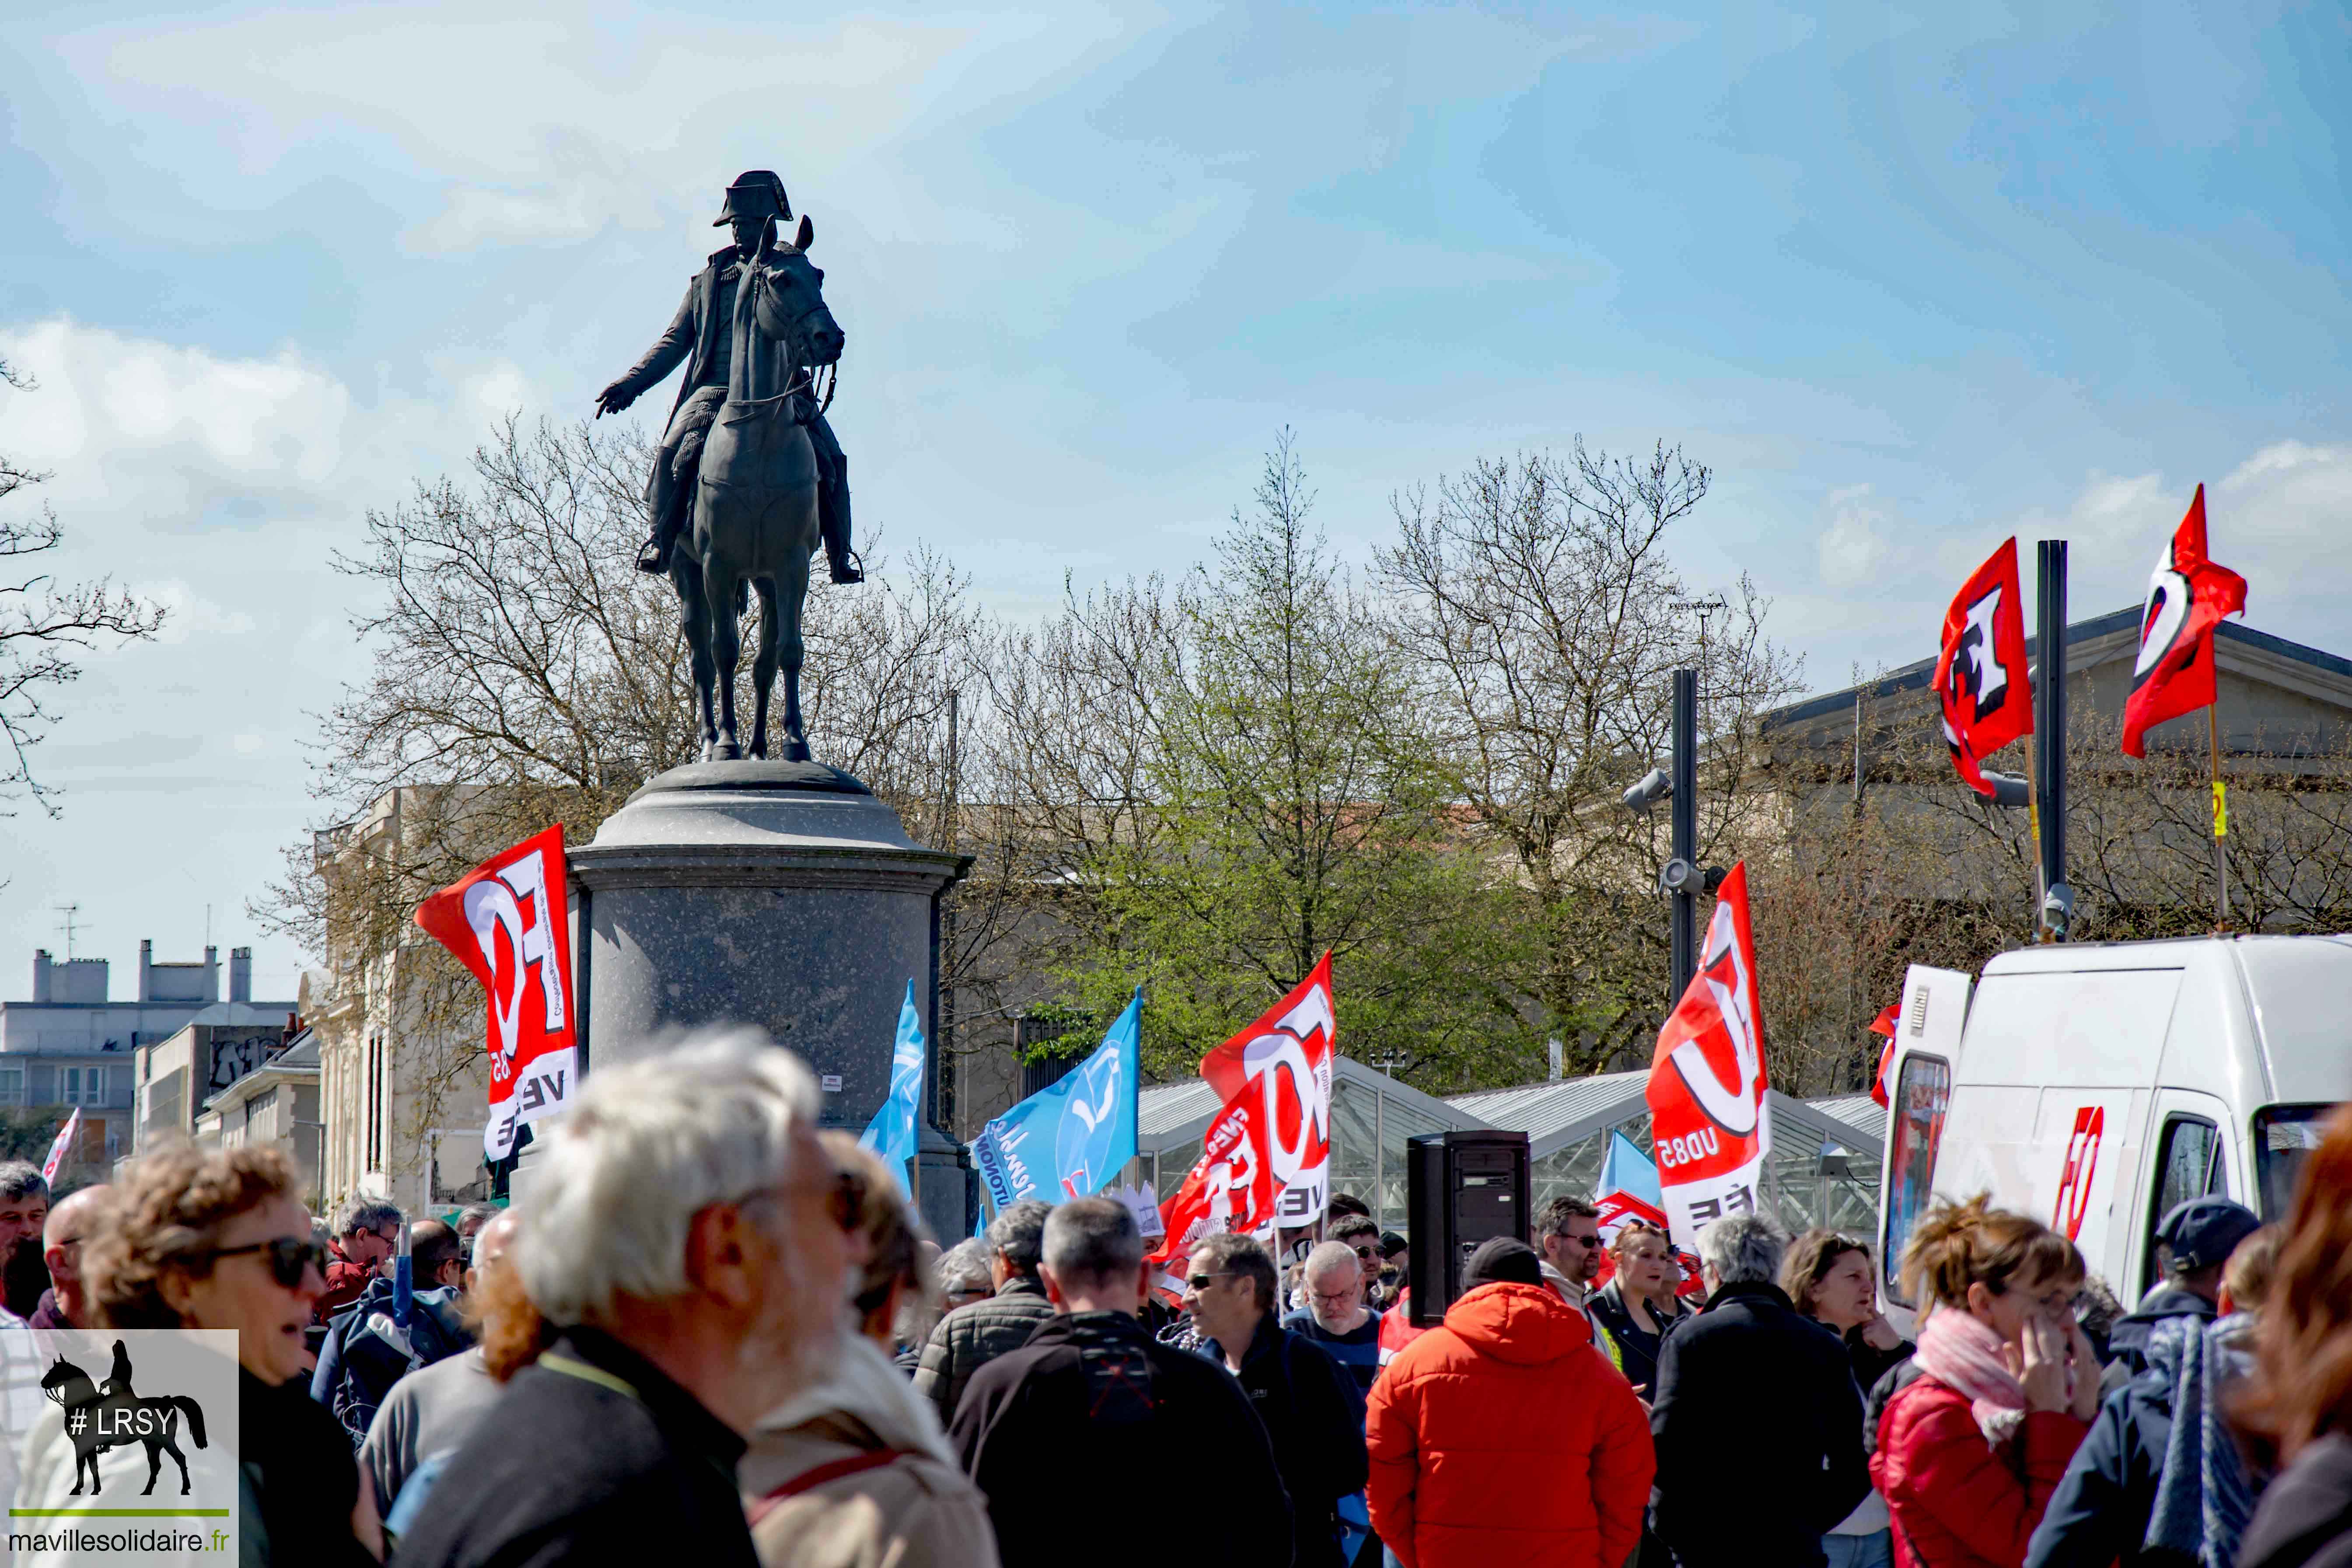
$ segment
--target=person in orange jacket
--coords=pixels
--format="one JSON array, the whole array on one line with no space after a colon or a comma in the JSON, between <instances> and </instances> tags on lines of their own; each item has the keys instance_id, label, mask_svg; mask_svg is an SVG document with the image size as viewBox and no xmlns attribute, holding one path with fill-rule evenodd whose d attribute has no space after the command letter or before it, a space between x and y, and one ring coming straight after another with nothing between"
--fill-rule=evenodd
<instances>
[{"instance_id":1,"label":"person in orange jacket","mask_svg":"<svg viewBox=\"0 0 2352 1568\"><path fill-rule=\"evenodd\" d=\"M1405 1568L1494 1568L1504 1563L1543 1563L1548 1568L1620 1568L1638 1540L1655 1464L1647 1417L1622 1374L1593 1346L1588 1321L1544 1284L1539 1258L1525 1243L1499 1237L1483 1244L1465 1265L1464 1289L1441 1325L1416 1337L1381 1373L1368 1402L1369 1505L1374 1530Z\"/></svg>"}]
</instances>

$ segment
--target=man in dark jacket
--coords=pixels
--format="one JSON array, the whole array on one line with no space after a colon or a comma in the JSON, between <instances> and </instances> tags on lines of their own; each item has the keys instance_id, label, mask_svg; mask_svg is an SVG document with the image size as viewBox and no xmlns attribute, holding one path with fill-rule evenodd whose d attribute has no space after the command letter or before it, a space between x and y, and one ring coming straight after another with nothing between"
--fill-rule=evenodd
<instances>
[{"instance_id":1,"label":"man in dark jacket","mask_svg":"<svg viewBox=\"0 0 2352 1568\"><path fill-rule=\"evenodd\" d=\"M1826 1561L1819 1538L1850 1514L1872 1488L1862 1444L1863 1404L1844 1346L1832 1331L1798 1311L1775 1283L1789 1240L1788 1233L1765 1215L1742 1213L1710 1223L1697 1238L1709 1298L1696 1320L1680 1325L1662 1344L1652 1415L1658 1479L1652 1493L1651 1530L1689 1568L1767 1563L1816 1568ZM1769 1440L1758 1441L1759 1421L1769 1421Z\"/></svg>"},{"instance_id":2,"label":"man in dark jacket","mask_svg":"<svg viewBox=\"0 0 2352 1568\"><path fill-rule=\"evenodd\" d=\"M818 1380L837 1353L851 1205L814 1129L819 1100L814 1079L789 1052L738 1032L601 1068L583 1083L579 1105L559 1121L522 1205L520 1270L530 1299L562 1333L537 1362L519 1373L445 1466L419 1523L399 1544L399 1568L512 1568L692 1562L698 1568L755 1568L757 1560L734 1473L759 1418Z\"/></svg>"},{"instance_id":3,"label":"man in dark jacket","mask_svg":"<svg viewBox=\"0 0 2352 1568\"><path fill-rule=\"evenodd\" d=\"M1090 1197L1058 1205L1045 1229L1042 1274L1060 1314L1037 1329L1027 1347L992 1360L971 1380L950 1435L966 1471L987 1496L1001 1560L1008 1565L1056 1563L1092 1552L1168 1568L1286 1568L1293 1559L1290 1508L1264 1427L1235 1379L1198 1354L1159 1344L1147 1337L1136 1317L1149 1279L1142 1241L1129 1210L1115 1200ZM1150 1521L1147 1501L1172 1463L1186 1479L1178 1489L1213 1514L1213 1531Z\"/></svg>"},{"instance_id":4,"label":"man in dark jacket","mask_svg":"<svg viewBox=\"0 0 2352 1568\"><path fill-rule=\"evenodd\" d=\"M2110 1359L2102 1378L2102 1394L2111 1394L2147 1368L2147 1343L2152 1326L2168 1318L2186 1316L2209 1323L2217 1313L2224 1268L2232 1251L2262 1226L2259 1217L2244 1206L2221 1196L2203 1196L2178 1204L2161 1217L2154 1237L2164 1275L2131 1314L2117 1322L2110 1337Z\"/></svg>"},{"instance_id":5,"label":"man in dark jacket","mask_svg":"<svg viewBox=\"0 0 2352 1568\"><path fill-rule=\"evenodd\" d=\"M940 1320L924 1347L914 1380L916 1391L933 1400L943 1426L951 1423L964 1390L974 1373L1001 1355L1024 1346L1038 1325L1055 1314L1039 1274L1043 1234L1053 1206L1034 1199L1010 1204L986 1228L995 1294L989 1300L962 1308Z\"/></svg>"},{"instance_id":6,"label":"man in dark jacket","mask_svg":"<svg viewBox=\"0 0 2352 1568\"><path fill-rule=\"evenodd\" d=\"M1364 1487L1369 1470L1361 1401L1351 1378L1322 1346L1280 1327L1276 1312L1277 1276L1271 1258L1260 1244L1244 1235L1213 1235L1191 1254L1185 1303L1205 1336L1199 1352L1237 1375L1265 1430L1294 1515L1295 1568L1339 1568L1343 1561L1338 1504Z\"/></svg>"},{"instance_id":7,"label":"man in dark jacket","mask_svg":"<svg viewBox=\"0 0 2352 1568\"><path fill-rule=\"evenodd\" d=\"M2195 1555L2145 1545L2173 1426L2175 1393L2189 1342L2202 1335L2204 1320L2185 1312L2158 1321L2140 1342L2146 1370L2104 1399L2090 1431L2077 1449L2031 1540L2024 1568L2067 1568L2071 1565L2120 1563L2125 1568L2194 1568Z\"/></svg>"}]
</instances>

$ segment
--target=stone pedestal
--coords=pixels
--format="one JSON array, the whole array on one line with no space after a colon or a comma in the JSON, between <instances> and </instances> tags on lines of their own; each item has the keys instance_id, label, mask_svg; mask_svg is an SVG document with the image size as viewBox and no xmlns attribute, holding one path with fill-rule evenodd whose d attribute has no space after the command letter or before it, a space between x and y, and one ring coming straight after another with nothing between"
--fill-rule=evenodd
<instances>
[{"instance_id":1,"label":"stone pedestal","mask_svg":"<svg viewBox=\"0 0 2352 1568\"><path fill-rule=\"evenodd\" d=\"M818 763L744 762L690 764L659 774L602 826L593 843L570 850L571 871L581 892L576 953L586 1074L660 1050L688 1028L731 1023L753 1025L803 1058L824 1089L824 1124L859 1132L887 1093L895 1030L910 979L927 1041L936 1039L938 899L971 861L914 844L893 812L846 773ZM936 1062L923 1103L922 1211L945 1244L969 1234L963 1150L929 1125L936 1108Z\"/></svg>"}]
</instances>

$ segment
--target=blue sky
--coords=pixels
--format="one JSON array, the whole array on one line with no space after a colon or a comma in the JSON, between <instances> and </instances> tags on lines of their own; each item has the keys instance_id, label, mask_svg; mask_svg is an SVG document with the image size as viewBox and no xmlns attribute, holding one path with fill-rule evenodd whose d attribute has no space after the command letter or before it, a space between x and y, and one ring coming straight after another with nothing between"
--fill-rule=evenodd
<instances>
[{"instance_id":1,"label":"blue sky","mask_svg":"<svg viewBox=\"0 0 2352 1568\"><path fill-rule=\"evenodd\" d=\"M1717 474L1676 555L1701 587L1752 574L1816 688L1864 665L1925 657L1951 587L2007 533L2072 538L2079 610L2130 604L2194 483L2210 483L2216 553L2252 579L2252 624L2352 653L2352 409L2346 405L2351 26L2342 9L1935 5L1830 9L908 9L532 7L467 5L181 9L20 5L4 39L0 348L43 385L0 400L0 450L47 466L76 572L110 571L176 606L170 641L96 660L44 754L67 815L0 820L0 995L78 900L90 952L128 968L142 935L173 956L256 936L241 911L315 814L304 795L305 720L362 667L326 555L415 478L454 469L499 412L572 417L656 335L704 253L720 187L740 168L774 167L816 226L829 297L851 340L835 422L856 466L862 524L946 552L1006 614L1039 614L1061 586L1195 560L1283 425L1296 427L1330 535L1356 558L1388 533L1390 492L1514 449L1679 442ZM300 955L263 941L259 988L289 995Z\"/></svg>"}]
</instances>

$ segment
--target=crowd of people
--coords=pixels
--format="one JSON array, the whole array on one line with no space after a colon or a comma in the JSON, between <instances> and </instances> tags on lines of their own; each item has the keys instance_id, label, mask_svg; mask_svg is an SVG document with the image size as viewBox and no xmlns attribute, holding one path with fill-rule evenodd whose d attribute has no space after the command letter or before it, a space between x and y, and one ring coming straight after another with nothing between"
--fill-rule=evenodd
<instances>
[{"instance_id":1,"label":"crowd of people","mask_svg":"<svg viewBox=\"0 0 2352 1568\"><path fill-rule=\"evenodd\" d=\"M1691 1269L1659 1229L1634 1220L1604 1236L1591 1204L1554 1199L1528 1234L1477 1246L1442 1318L1417 1325L1403 1284L1410 1245L1343 1195L1287 1264L1247 1236L1213 1235L1171 1264L1150 1258L1132 1211L1108 1197L1010 1205L974 1239L940 1251L880 1159L817 1124L814 1080L792 1055L740 1033L598 1073L554 1128L519 1206L418 1220L370 1198L314 1222L290 1164L267 1148L168 1149L51 1206L37 1170L0 1165L0 1279L13 1326L229 1329L238 1333L242 1555L247 1563L457 1568L671 1560L803 1568L973 1568L1108 1559L1252 1568L1804 1565L2176 1564L2252 1568L2352 1563L2352 1110L2336 1121L2278 1226L2218 1196L2184 1202L2157 1229L2160 1279L2125 1312L2062 1233L1978 1197L1923 1215L1898 1263L1916 1313L1890 1322L1868 1242L1741 1212L1706 1226Z\"/></svg>"}]
</instances>

